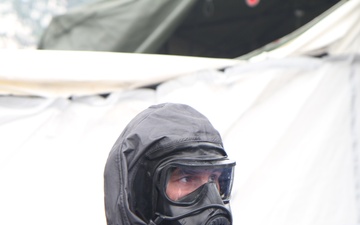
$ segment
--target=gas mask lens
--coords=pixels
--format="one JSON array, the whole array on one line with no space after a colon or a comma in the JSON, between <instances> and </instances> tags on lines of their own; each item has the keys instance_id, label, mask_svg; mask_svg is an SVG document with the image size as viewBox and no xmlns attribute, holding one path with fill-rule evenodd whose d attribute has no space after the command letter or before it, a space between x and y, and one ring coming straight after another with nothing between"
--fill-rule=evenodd
<instances>
[{"instance_id":1,"label":"gas mask lens","mask_svg":"<svg viewBox=\"0 0 360 225\"><path fill-rule=\"evenodd\" d=\"M167 171L167 177L165 186L166 190L166 194L169 199L173 201L179 201L184 202L184 199L191 194L197 191L205 184L210 183L214 183L219 193L220 197L224 200L229 198L232 186L233 176L233 167L228 165L227 167L223 165L218 167L213 166L209 167L201 166L178 165L169 167ZM191 201L195 200L190 198Z\"/></svg>"}]
</instances>

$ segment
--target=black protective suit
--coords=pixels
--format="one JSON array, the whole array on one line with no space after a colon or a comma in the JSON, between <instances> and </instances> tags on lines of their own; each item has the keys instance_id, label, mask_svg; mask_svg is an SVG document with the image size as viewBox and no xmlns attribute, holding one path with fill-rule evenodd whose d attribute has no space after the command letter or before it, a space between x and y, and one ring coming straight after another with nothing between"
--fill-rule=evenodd
<instances>
[{"instance_id":1,"label":"black protective suit","mask_svg":"<svg viewBox=\"0 0 360 225\"><path fill-rule=\"evenodd\" d=\"M168 164L175 163L190 166L198 163L209 166L218 165L225 167L232 167L235 163L228 160L219 134L213 127L206 117L187 105L167 103L150 107L139 114L128 124L114 145L109 155L104 174L105 202L107 225L168 224L167 218L178 217L178 221L174 224L183 224L181 215L187 214L189 210L194 212L184 216L202 217L207 218L210 210L207 206L196 206L193 201L189 204L171 204L162 193L164 187L159 185L164 176L159 168L165 168ZM218 194L208 197L213 184L205 184L198 192L203 194L192 193L197 198L203 196L200 204L213 204L215 208L211 214L219 214L221 218L215 218L205 224L231 224L232 220L228 200L222 200ZM198 222L186 222L190 225L194 225ZM226 184L227 191L232 185ZM208 211L205 216L203 209ZM159 219L159 214L164 216ZM228 222L220 222L224 220Z\"/></svg>"}]
</instances>

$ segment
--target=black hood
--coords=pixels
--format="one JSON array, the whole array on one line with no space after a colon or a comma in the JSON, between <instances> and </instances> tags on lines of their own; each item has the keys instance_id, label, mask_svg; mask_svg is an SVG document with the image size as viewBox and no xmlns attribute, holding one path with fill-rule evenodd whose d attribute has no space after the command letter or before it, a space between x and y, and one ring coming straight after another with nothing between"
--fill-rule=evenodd
<instances>
[{"instance_id":1,"label":"black hood","mask_svg":"<svg viewBox=\"0 0 360 225\"><path fill-rule=\"evenodd\" d=\"M218 131L216 131L206 117L187 105L166 103L150 107L139 114L129 123L115 143L110 153L105 168L104 179L106 219L108 225L124 225L147 224L146 218L142 218L135 209L136 199L140 197L133 195L134 186L139 185L134 181L142 161L146 157L155 157L159 158L176 150L178 146L193 146L198 144L214 146L222 157L227 155L222 148L222 141ZM152 187L143 187L147 190Z\"/></svg>"}]
</instances>

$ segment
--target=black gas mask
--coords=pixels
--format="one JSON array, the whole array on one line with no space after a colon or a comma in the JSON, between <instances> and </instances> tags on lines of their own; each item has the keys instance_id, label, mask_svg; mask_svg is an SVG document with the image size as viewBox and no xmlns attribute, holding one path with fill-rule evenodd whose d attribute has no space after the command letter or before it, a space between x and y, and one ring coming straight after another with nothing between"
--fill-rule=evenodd
<instances>
[{"instance_id":1,"label":"black gas mask","mask_svg":"<svg viewBox=\"0 0 360 225\"><path fill-rule=\"evenodd\" d=\"M235 162L227 159L215 159L199 158L197 159L175 159L162 163L157 169L154 175L158 196L155 217L149 224L154 225L225 225L232 225L232 217L230 209L229 201L232 185Z\"/></svg>"}]
</instances>

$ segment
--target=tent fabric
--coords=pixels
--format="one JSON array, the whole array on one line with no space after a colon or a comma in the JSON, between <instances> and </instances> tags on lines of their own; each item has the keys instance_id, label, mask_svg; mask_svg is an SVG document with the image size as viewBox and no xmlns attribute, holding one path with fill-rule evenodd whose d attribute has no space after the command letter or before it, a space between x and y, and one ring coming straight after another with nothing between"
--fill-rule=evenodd
<instances>
[{"instance_id":1,"label":"tent fabric","mask_svg":"<svg viewBox=\"0 0 360 225\"><path fill-rule=\"evenodd\" d=\"M145 86L154 85L178 76L183 76L192 72L207 69L221 69L241 62L238 60L191 57L125 53L70 51L34 50L0 50L0 60L2 63L0 70L0 94L30 95L34 96L51 97L69 97L75 95L87 95L107 93L118 90L125 90Z\"/></svg>"},{"instance_id":2,"label":"tent fabric","mask_svg":"<svg viewBox=\"0 0 360 225\"><path fill-rule=\"evenodd\" d=\"M327 225L359 224L359 174L360 104L360 55L345 55L320 59L305 57L297 57L234 65L222 70L204 70L166 80L155 89L139 88L112 92L105 98L97 95L75 96L71 99L62 97L48 97L0 96L0 183L0 209L2 213L0 224L16 225L23 224L105 224L103 200L103 171L106 159L113 144L124 127L136 114L151 105L166 102L176 102L188 104L207 116L224 138L224 145L230 157L237 161L231 206L234 213L234 224L306 225L310 224Z\"/></svg>"},{"instance_id":3,"label":"tent fabric","mask_svg":"<svg viewBox=\"0 0 360 225\"><path fill-rule=\"evenodd\" d=\"M177 26L191 8L197 2L193 0L171 1L112 0L98 1L72 10L66 14L54 17L41 39L38 48L41 49L64 50L81 50L104 51L129 52L154 53L154 49L158 48Z\"/></svg>"}]
</instances>

